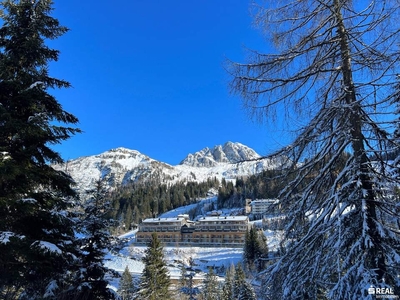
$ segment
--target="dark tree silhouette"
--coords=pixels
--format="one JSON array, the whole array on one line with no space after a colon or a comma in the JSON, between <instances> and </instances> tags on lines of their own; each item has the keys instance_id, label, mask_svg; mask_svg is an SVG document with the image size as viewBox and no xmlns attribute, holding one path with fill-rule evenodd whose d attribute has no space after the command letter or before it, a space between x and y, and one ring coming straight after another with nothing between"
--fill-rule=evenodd
<instances>
[{"instance_id":1,"label":"dark tree silhouette","mask_svg":"<svg viewBox=\"0 0 400 300\"><path fill-rule=\"evenodd\" d=\"M66 210L70 205L70 199L76 195L71 187L72 179L64 173L53 169L49 164L62 162L60 155L49 147L61 142L81 131L66 124L76 125L78 119L66 111L48 91L52 89L70 87L68 82L50 76L48 71L49 63L58 59L59 52L46 46L47 40L57 38L66 32L67 28L60 25L57 19L50 16L52 9L52 1L44 0L5 0L0 3L2 23L0 30L0 275L0 298L5 299L14 299L19 297L33 299L54 295L62 284L67 269L74 263L73 224Z\"/></svg>"}]
</instances>

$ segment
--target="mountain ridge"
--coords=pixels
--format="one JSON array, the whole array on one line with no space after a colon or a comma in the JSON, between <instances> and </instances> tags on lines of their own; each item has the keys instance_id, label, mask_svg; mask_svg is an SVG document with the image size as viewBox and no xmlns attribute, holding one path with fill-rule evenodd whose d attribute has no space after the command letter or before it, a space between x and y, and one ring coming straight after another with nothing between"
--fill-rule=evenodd
<instances>
[{"instance_id":1,"label":"mountain ridge","mask_svg":"<svg viewBox=\"0 0 400 300\"><path fill-rule=\"evenodd\" d=\"M76 188L81 195L94 187L96 181L100 179L106 183L107 187L113 189L117 187L136 182L152 182L160 184L171 184L190 181L203 182L210 178L233 180L239 177L253 175L268 169L273 169L282 165L282 161L278 159L271 159L263 158L252 149L240 143L227 142L223 145L216 145L211 149L207 147L197 152L188 154L178 165L171 165L154 159L138 151L122 147L115 148L96 155L81 157L69 161L61 165L55 165L54 168L64 171L72 177L76 183Z\"/></svg>"}]
</instances>

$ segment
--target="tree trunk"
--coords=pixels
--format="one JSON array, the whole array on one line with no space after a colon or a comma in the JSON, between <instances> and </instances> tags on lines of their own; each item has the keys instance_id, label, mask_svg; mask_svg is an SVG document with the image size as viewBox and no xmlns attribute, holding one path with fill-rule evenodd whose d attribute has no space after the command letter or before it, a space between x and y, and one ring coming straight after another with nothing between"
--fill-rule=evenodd
<instances>
[{"instance_id":1,"label":"tree trunk","mask_svg":"<svg viewBox=\"0 0 400 300\"><path fill-rule=\"evenodd\" d=\"M350 50L349 42L340 5L340 0L334 0L334 11L337 22L337 30L340 41L341 56L342 60L341 70L343 77L343 82L345 97L344 96L345 104L350 110L349 116L350 118L352 140L351 145L354 152L356 163L360 171L359 179L363 190L367 191L366 196L358 203L356 203L356 209L360 210L365 215L366 223L368 227L368 233L372 239L370 245L362 245L366 255L366 259L367 263L371 269L377 269L378 281L383 279L385 267L384 261L380 260L379 242L380 238L374 220L376 220L376 205L375 203L376 193L373 189L373 185L369 174L372 167L365 150L364 143L365 138L362 132L362 110L359 103L357 102L355 85L353 81Z\"/></svg>"}]
</instances>

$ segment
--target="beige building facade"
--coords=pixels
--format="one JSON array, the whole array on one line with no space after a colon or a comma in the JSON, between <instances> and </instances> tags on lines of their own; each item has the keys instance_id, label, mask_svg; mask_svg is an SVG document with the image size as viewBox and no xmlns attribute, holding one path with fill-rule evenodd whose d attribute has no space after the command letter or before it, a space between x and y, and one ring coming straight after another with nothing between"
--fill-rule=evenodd
<instances>
[{"instance_id":1,"label":"beige building facade","mask_svg":"<svg viewBox=\"0 0 400 300\"><path fill-rule=\"evenodd\" d=\"M188 223L188 219L184 216L179 216L175 218L152 218L146 219L139 225L138 230L136 237L137 242L146 243L151 240L151 236L153 232L156 232L159 239L163 242L167 243L171 243L176 242L181 240L181 228Z\"/></svg>"},{"instance_id":2,"label":"beige building facade","mask_svg":"<svg viewBox=\"0 0 400 300\"><path fill-rule=\"evenodd\" d=\"M243 245L245 241L245 237L249 224L247 216L221 216L203 217L196 222L190 221L187 217L179 216L176 218L161 218L145 219L140 225L136 237L137 243L145 243L149 241L153 232L156 232L159 239L165 243L185 243L195 245Z\"/></svg>"}]
</instances>

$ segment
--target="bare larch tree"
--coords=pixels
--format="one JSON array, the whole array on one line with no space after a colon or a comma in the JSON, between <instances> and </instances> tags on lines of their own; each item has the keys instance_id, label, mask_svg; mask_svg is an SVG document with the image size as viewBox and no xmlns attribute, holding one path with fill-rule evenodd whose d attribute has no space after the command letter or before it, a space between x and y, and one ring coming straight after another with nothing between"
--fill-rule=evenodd
<instances>
[{"instance_id":1,"label":"bare larch tree","mask_svg":"<svg viewBox=\"0 0 400 300\"><path fill-rule=\"evenodd\" d=\"M399 3L395 1L313 0L283 1L277 0L253 5L255 23L270 41L270 53L265 54L249 49L246 63L228 62L228 69L232 76L231 87L233 92L242 96L244 105L262 121L280 118L297 119L297 132L291 144L272 154L287 157L292 166L286 170L294 180L280 194L281 206L288 220L285 232L284 250L273 264L260 274L265 282L264 297L274 299L372 299L373 295L368 293L368 288L388 288L390 292L398 293L400 266L399 195L395 192L400 180L395 175L398 165L392 154L399 149L393 133L396 127L396 70L399 59Z\"/></svg>"}]
</instances>

